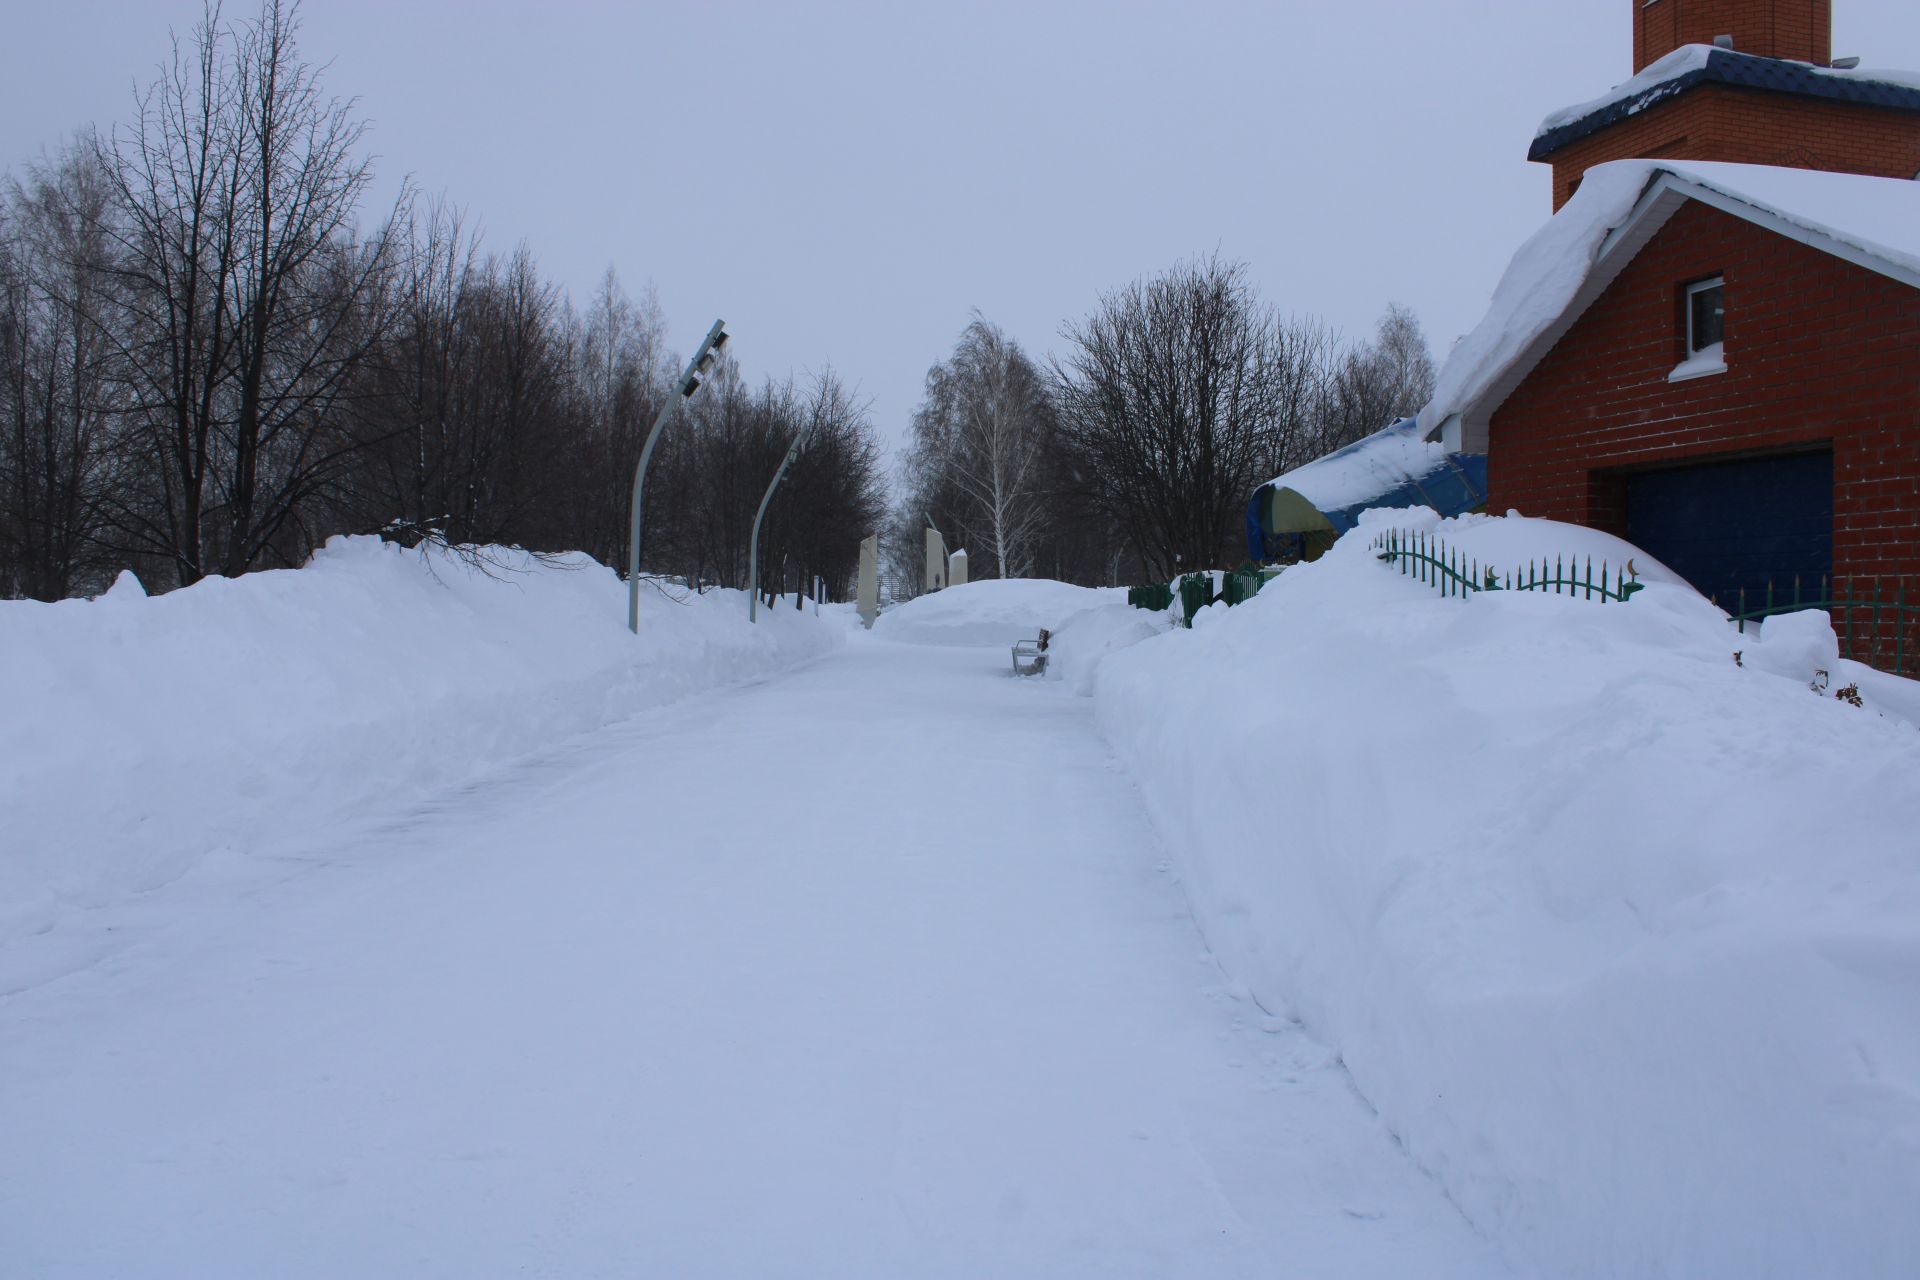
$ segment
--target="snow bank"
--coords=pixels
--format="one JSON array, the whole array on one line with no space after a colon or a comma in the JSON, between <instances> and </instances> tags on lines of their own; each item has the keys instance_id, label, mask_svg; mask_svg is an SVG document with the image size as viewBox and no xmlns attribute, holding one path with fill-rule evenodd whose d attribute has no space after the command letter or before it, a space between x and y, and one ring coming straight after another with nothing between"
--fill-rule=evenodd
<instances>
[{"instance_id":1,"label":"snow bank","mask_svg":"<svg viewBox=\"0 0 1920 1280\"><path fill-rule=\"evenodd\" d=\"M1071 690L1084 696L1092 694L1100 664L1110 655L1174 629L1174 610L1150 612L1121 603L1102 605L1080 611L1061 624L1050 639L1049 659L1045 674L1048 679L1065 681ZM1201 610L1200 616L1210 616L1214 605Z\"/></svg>"},{"instance_id":2,"label":"snow bank","mask_svg":"<svg viewBox=\"0 0 1920 1280\"><path fill-rule=\"evenodd\" d=\"M0 602L0 807L0 938L47 927L67 908L96 905L173 880L214 850L241 851L363 806L392 803L462 782L514 756L700 690L799 663L844 640L843 624L775 608L749 627L744 595L725 591L676 601L651 588L643 592L640 637L626 630L626 588L611 571L581 555L547 564L518 552L500 552L492 577L445 555L422 556L369 538L333 539L306 568L217 579L149 600L129 574L97 601Z\"/></svg>"},{"instance_id":3,"label":"snow bank","mask_svg":"<svg viewBox=\"0 0 1920 1280\"><path fill-rule=\"evenodd\" d=\"M1432 529L1471 554L1606 545L1603 535L1544 522L1372 512L1321 561L1296 568L1211 624L1111 653L1100 662L1095 707L1180 862L1191 902L1216 954L1274 1012L1298 1016L1341 1051L1359 1089L1478 1226L1510 1247L1525 1273L1564 1276L1909 1276L1920 1246L1920 797L1920 734L1909 724L1810 693L1804 680L1731 655L1769 641L1734 636L1720 612L1642 559L1646 589L1625 605L1515 592L1445 600L1373 559L1367 541L1387 521ZM1779 628L1782 663L1819 640L1790 623Z\"/></svg>"},{"instance_id":4,"label":"snow bank","mask_svg":"<svg viewBox=\"0 0 1920 1280\"><path fill-rule=\"evenodd\" d=\"M883 613L875 626L875 634L885 639L914 643L972 647L1009 646L1020 639L1034 639L1039 629L1057 630L1068 618L1092 606L1125 601L1125 589L1080 587L1048 579L993 579L967 583L915 598Z\"/></svg>"}]
</instances>

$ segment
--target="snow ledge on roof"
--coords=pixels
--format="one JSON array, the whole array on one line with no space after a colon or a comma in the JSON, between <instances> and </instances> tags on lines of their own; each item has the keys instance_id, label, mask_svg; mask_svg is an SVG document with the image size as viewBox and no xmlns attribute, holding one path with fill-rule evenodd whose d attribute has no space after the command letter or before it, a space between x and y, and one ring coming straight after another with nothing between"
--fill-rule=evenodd
<instances>
[{"instance_id":1,"label":"snow ledge on roof","mask_svg":"<svg viewBox=\"0 0 1920 1280\"><path fill-rule=\"evenodd\" d=\"M1711 45L1690 44L1679 47L1599 97L1553 112L1542 121L1534 136L1539 139L1594 114L1697 72L1706 71L1711 55L1722 51ZM1920 91L1920 74L1905 70L1825 67L1782 59L1813 74L1862 84L1882 84ZM1643 110L1665 99L1665 95L1655 95L1636 109Z\"/></svg>"},{"instance_id":2,"label":"snow ledge on roof","mask_svg":"<svg viewBox=\"0 0 1920 1280\"><path fill-rule=\"evenodd\" d=\"M1428 476L1446 464L1445 450L1438 444L1426 442L1414 419L1403 419L1342 448L1273 478L1272 485L1291 489L1323 513L1339 511L1381 496Z\"/></svg>"},{"instance_id":3,"label":"snow ledge on roof","mask_svg":"<svg viewBox=\"0 0 1920 1280\"><path fill-rule=\"evenodd\" d=\"M1536 132L1538 138L1637 95L1696 71L1704 70L1714 46L1690 44L1681 46L1599 97L1553 112L1543 120Z\"/></svg>"}]
</instances>

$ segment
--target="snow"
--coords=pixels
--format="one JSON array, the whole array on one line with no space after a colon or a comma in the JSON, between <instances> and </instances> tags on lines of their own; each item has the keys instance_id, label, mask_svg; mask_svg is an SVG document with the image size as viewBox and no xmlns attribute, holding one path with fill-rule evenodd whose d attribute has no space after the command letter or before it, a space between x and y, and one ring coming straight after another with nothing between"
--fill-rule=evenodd
<instances>
[{"instance_id":1,"label":"snow","mask_svg":"<svg viewBox=\"0 0 1920 1280\"><path fill-rule=\"evenodd\" d=\"M1292 489L1321 512L1338 511L1397 490L1445 465L1445 450L1437 443L1427 443L1411 420L1403 424L1395 424L1275 478L1271 483Z\"/></svg>"},{"instance_id":2,"label":"snow","mask_svg":"<svg viewBox=\"0 0 1920 1280\"><path fill-rule=\"evenodd\" d=\"M1154 636L1101 658L1091 678L1099 720L1147 798L1212 950L1268 1011L1297 1016L1340 1055L1383 1122L1524 1275L1905 1276L1920 1247L1920 907L1920 734L1890 700L1858 709L1808 689L1806 664L1831 653L1813 618L1769 622L1766 638L1736 635L1721 613L1636 552L1646 589L1623 605L1512 591L1451 600L1377 562L1367 541L1386 526L1426 529L1484 562L1621 551L1606 535L1546 522L1373 511L1321 561L1297 567L1203 628Z\"/></svg>"},{"instance_id":3,"label":"snow","mask_svg":"<svg viewBox=\"0 0 1920 1280\"><path fill-rule=\"evenodd\" d=\"M1864 704L1880 715L1920 726L1920 682L1904 679L1839 656L1839 643L1829 614L1819 609L1780 614L1749 625L1736 638L1743 662L1788 678L1813 689L1835 693L1850 686L1856 689Z\"/></svg>"},{"instance_id":4,"label":"snow","mask_svg":"<svg viewBox=\"0 0 1920 1280\"><path fill-rule=\"evenodd\" d=\"M859 632L814 664L631 717L353 821L289 821L256 842L249 873L196 874L0 949L0 1272L37 1277L649 1276L1496 1277L1501 1263L1356 1097L1336 1054L1222 974L1200 939L1132 786L1098 736L1088 700L1008 673L1005 651L889 642ZM605 605L624 649L621 601L582 575L434 588L407 559L364 553L355 562L202 592L349 637L320 605L335 604L369 635L353 651L372 696L404 690L380 666L434 671L385 640L422 634L448 646L447 621L469 606L549 663L561 652L538 618L556 608L580 631L576 675L610 684L593 621ZM666 655L702 636L737 646L745 624L654 603L647 616ZM531 679L489 707L461 702L470 733L534 712ZM84 941L91 963L33 980L26 971L64 939ZM184 594L181 631L212 640L203 616L241 620ZM943 609L974 600L991 617L995 591L942 592ZM766 671L771 647L737 649L736 672ZM1004 594L1072 602L1079 593L1007 583ZM813 630L791 615L789 641L810 645ZM325 669L329 696L363 700ZM447 657L488 662L477 640Z\"/></svg>"},{"instance_id":5,"label":"snow","mask_svg":"<svg viewBox=\"0 0 1920 1280\"><path fill-rule=\"evenodd\" d=\"M901 605L866 634L846 608L771 611L749 628L739 596L647 597L641 638L626 633L622 585L596 564L512 559L497 578L360 539L335 542L310 566L149 597L128 577L97 601L0 608L0 808L8 817L0 967L0 1270L32 1275L439 1275L1906 1276L1920 1250L1920 702L1913 682L1866 672L1859 709L1832 696L1855 678L1821 614L1785 614L1744 635L1663 566L1609 535L1545 520L1374 510L1327 554L1181 630L1104 592L1038 581L980 582ZM1512 591L1448 600L1376 560L1368 541L1386 528L1425 530L1481 564L1632 559L1645 588L1624 605ZM1012 679L1001 636L1054 630L1048 680Z\"/></svg>"},{"instance_id":6,"label":"snow","mask_svg":"<svg viewBox=\"0 0 1920 1280\"><path fill-rule=\"evenodd\" d=\"M1920 182L1768 166L1721 163L1620 160L1589 168L1571 200L1518 249L1496 288L1485 316L1454 348L1438 373L1434 397L1417 418L1423 433L1431 433L1453 415L1470 409L1573 305L1608 235L1623 224L1649 185L1664 173L1681 186L1717 195L1857 251L1897 270L1920 275Z\"/></svg>"},{"instance_id":7,"label":"snow","mask_svg":"<svg viewBox=\"0 0 1920 1280\"><path fill-rule=\"evenodd\" d=\"M1434 396L1417 418L1423 433L1431 433L1453 414L1464 410L1557 319L1572 301L1607 233L1623 222L1636 203L1657 164L1645 161L1620 161L1591 167L1571 199L1516 251L1493 294L1488 311L1476 327L1456 343L1436 377Z\"/></svg>"},{"instance_id":8,"label":"snow","mask_svg":"<svg viewBox=\"0 0 1920 1280\"><path fill-rule=\"evenodd\" d=\"M1709 58L1717 50L1711 45L1690 44L1681 46L1653 62L1636 74L1599 97L1551 113L1541 123L1535 136L1541 137L1604 109L1674 81L1688 74L1705 69ZM1664 99L1657 95L1640 109Z\"/></svg>"},{"instance_id":9,"label":"snow","mask_svg":"<svg viewBox=\"0 0 1920 1280\"><path fill-rule=\"evenodd\" d=\"M1843 80L1889 84L1910 89L1920 90L1920 72L1902 68L1879 68L1857 67L1852 68L1822 67L1816 65L1810 67L1810 71L1819 76Z\"/></svg>"},{"instance_id":10,"label":"snow","mask_svg":"<svg viewBox=\"0 0 1920 1280\"><path fill-rule=\"evenodd\" d=\"M1607 93L1588 101L1553 112L1543 120L1535 136L1542 137L1597 112L1667 85L1691 73L1705 69L1711 56L1721 52L1711 45L1690 44L1681 46L1651 64ZM1809 64L1798 64L1811 73L1841 81L1887 84L1920 90L1920 74L1906 70L1820 67ZM1637 107L1636 112L1655 105L1669 95L1655 94Z\"/></svg>"},{"instance_id":11,"label":"snow","mask_svg":"<svg viewBox=\"0 0 1920 1280\"><path fill-rule=\"evenodd\" d=\"M1178 597L1168 610L1152 613L1121 603L1105 604L1080 611L1063 622L1050 638L1047 679L1064 680L1074 693L1090 697L1101 661L1107 656L1173 628L1179 604ZM1210 613L1210 606L1199 611L1202 617Z\"/></svg>"},{"instance_id":12,"label":"snow","mask_svg":"<svg viewBox=\"0 0 1920 1280\"><path fill-rule=\"evenodd\" d=\"M1727 372L1723 350L1716 343L1714 349L1696 354L1676 365L1667 375L1667 381L1671 383Z\"/></svg>"},{"instance_id":13,"label":"snow","mask_svg":"<svg viewBox=\"0 0 1920 1280\"><path fill-rule=\"evenodd\" d=\"M1872 258L1912 274L1920 274L1920 181L1770 166L1699 161L1658 166L1677 177L1779 217L1796 226L1858 250Z\"/></svg>"},{"instance_id":14,"label":"snow","mask_svg":"<svg viewBox=\"0 0 1920 1280\"><path fill-rule=\"evenodd\" d=\"M1382 528L1427 529L1448 548L1480 565L1516 573L1527 564L1546 561L1580 565L1593 564L1596 580L1602 565L1615 569L1631 565L1634 577L1646 587L1656 585L1675 589L1674 607L1690 608L1702 619L1722 619L1720 611L1701 612L1712 607L1678 574L1634 544L1603 531L1552 520L1522 516L1510 509L1504 516L1466 514L1436 525L1422 519L1382 513L1370 517L1371 529L1361 539L1370 543Z\"/></svg>"},{"instance_id":15,"label":"snow","mask_svg":"<svg viewBox=\"0 0 1920 1280\"><path fill-rule=\"evenodd\" d=\"M1813 686L1828 683L1821 673L1834 673L1840 670L1839 644L1828 614L1823 610L1803 610L1769 617L1750 632L1752 644L1742 651L1742 662L1751 661L1756 667Z\"/></svg>"},{"instance_id":16,"label":"snow","mask_svg":"<svg viewBox=\"0 0 1920 1280\"><path fill-rule=\"evenodd\" d=\"M1080 587L1045 579L991 579L970 582L923 595L883 612L874 633L886 639L907 643L1005 648L1020 640L1033 640L1041 629L1053 630L1082 609L1125 600L1125 589Z\"/></svg>"},{"instance_id":17,"label":"snow","mask_svg":"<svg viewBox=\"0 0 1920 1280\"><path fill-rule=\"evenodd\" d=\"M306 568L213 579L151 599L127 572L98 601L0 602L0 814L7 814L0 868L0 941L177 878L211 857L243 856L268 833L446 789L527 751L719 684L770 673L825 653L845 635L843 625L776 608L749 627L744 594L723 592L677 599L650 587L643 591L640 637L626 630L626 587L607 569L580 555L549 562L497 549L487 572L442 554L408 552L371 538L334 538Z\"/></svg>"}]
</instances>

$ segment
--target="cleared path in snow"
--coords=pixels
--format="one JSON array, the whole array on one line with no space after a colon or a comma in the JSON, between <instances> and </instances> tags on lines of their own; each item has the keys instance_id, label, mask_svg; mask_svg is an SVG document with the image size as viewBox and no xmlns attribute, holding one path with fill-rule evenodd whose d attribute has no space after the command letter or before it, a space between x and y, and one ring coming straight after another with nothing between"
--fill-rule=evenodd
<instances>
[{"instance_id":1,"label":"cleared path in snow","mask_svg":"<svg viewBox=\"0 0 1920 1280\"><path fill-rule=\"evenodd\" d=\"M1492 1253L1382 1131L1324 1047L1231 991L1207 954L1131 787L1093 731L1087 700L1007 676L1002 652L891 645L862 636L836 656L783 679L697 700L569 744L465 792L384 822L346 827L198 876L0 957L0 1014L0 1276L1483 1276L1501 1273ZM49 979L47 956L89 959Z\"/></svg>"}]
</instances>

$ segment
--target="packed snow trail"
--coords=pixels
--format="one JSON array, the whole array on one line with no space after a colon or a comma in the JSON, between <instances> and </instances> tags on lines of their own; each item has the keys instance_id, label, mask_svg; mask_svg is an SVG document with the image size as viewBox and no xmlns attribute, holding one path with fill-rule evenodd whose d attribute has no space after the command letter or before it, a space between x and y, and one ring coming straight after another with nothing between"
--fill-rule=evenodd
<instances>
[{"instance_id":1,"label":"packed snow trail","mask_svg":"<svg viewBox=\"0 0 1920 1280\"><path fill-rule=\"evenodd\" d=\"M840 653L790 676L673 706L568 744L428 806L266 848L0 952L0 1170L0 1276L72 1276L1487 1276L1502 1273L1492 1251L1382 1130L1327 1049L1230 988L1206 951L1131 787L1092 728L1088 700L1008 675L1001 651L914 646L861 637Z\"/></svg>"}]
</instances>

